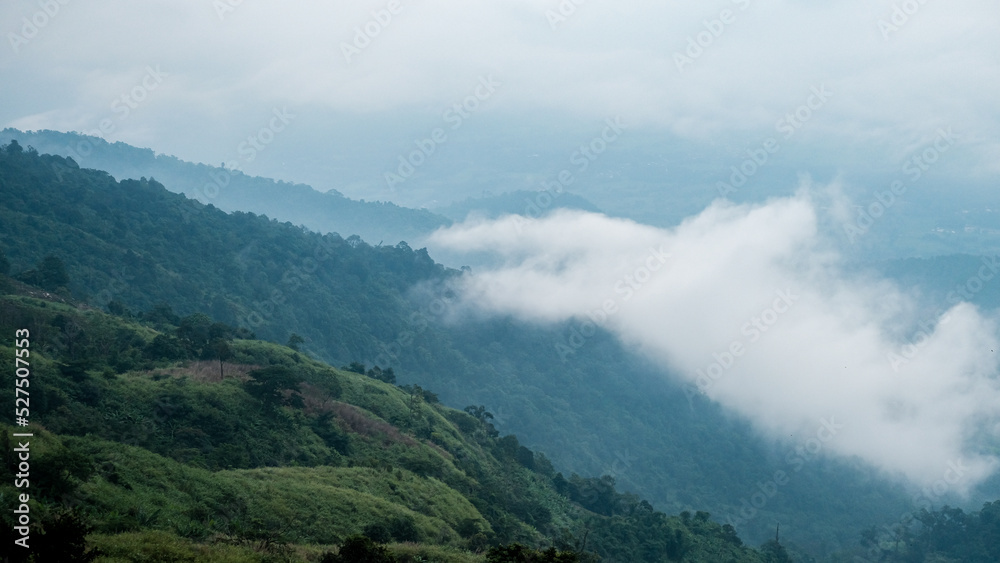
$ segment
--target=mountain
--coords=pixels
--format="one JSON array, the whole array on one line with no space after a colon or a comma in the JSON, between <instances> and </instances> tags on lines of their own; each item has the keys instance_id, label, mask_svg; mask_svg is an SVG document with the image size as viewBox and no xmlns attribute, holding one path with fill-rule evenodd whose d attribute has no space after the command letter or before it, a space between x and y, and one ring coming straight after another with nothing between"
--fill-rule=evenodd
<instances>
[{"instance_id":1,"label":"mountain","mask_svg":"<svg viewBox=\"0 0 1000 563\"><path fill-rule=\"evenodd\" d=\"M0 144L15 140L23 146L32 147L41 152L72 158L77 164L106 171L118 179L156 178L170 190L226 211L246 211L265 214L321 232L336 232L346 236L357 235L367 242L395 244L401 241L418 241L437 228L450 224L448 219L425 210L408 209L391 203L357 201L345 197L335 189L320 192L306 185L248 176L232 166L213 166L191 163L119 142L110 143L99 137L51 131L22 131L8 128L0 132Z\"/></svg>"},{"instance_id":2,"label":"mountain","mask_svg":"<svg viewBox=\"0 0 1000 563\"><path fill-rule=\"evenodd\" d=\"M435 208L435 212L457 222L463 221L470 216L492 219L509 214L516 214L528 217L538 217L557 209L575 209L592 212L601 212L594 204L580 196L562 191L557 192L547 191L531 191L519 190L495 195L486 195L476 198L469 198L443 207Z\"/></svg>"},{"instance_id":3,"label":"mountain","mask_svg":"<svg viewBox=\"0 0 1000 563\"><path fill-rule=\"evenodd\" d=\"M645 363L606 333L574 334L575 326L542 327L508 319L469 318L454 308L447 281L464 273L437 265L425 252L405 245L372 246L357 237L325 235L249 213L226 213L170 192L150 179L116 181L106 172L78 168L72 160L9 147L0 158L0 247L6 253L10 271L24 281L65 286L64 294L98 309L140 312L167 305L182 316L202 313L276 343L288 342L293 334L302 337L301 351L330 365L362 364L394 369L400 382L433 389L448 406L485 405L499 430L515 433L525 445L545 453L557 470L610 477L620 489L647 497L655 507L668 512L708 510L719 523L730 523L748 542L761 544L780 522L783 536L810 553L823 554L855 542L860 529L891 519L912 508L907 490L868 467L823 456L794 456L797 444L774 444L699 396L688 396L669 375ZM51 265L55 258L66 267L63 273Z\"/></svg>"},{"instance_id":4,"label":"mountain","mask_svg":"<svg viewBox=\"0 0 1000 563\"><path fill-rule=\"evenodd\" d=\"M187 225L177 216L181 228L207 244L212 223L244 222L243 229L262 229L256 239L302 237L302 230L245 214L229 216L181 198L148 181L114 181L104 172L81 170L62 157L41 157L12 143L0 153L0 186L10 207L3 212L4 248L17 249L23 241L9 236L18 228L53 227L64 213L67 223L47 237L45 228L30 233L52 249L72 239L76 252L64 260L52 253L11 279L6 275L24 259L22 252L0 253L0 330L18 337L0 344L0 363L21 368L4 370L3 383L30 398L30 407L17 414L19 427L2 424L4 465L0 469L0 496L21 499L20 523L9 510L0 519L6 559L13 561L360 561L484 561L549 561L638 560L771 562L789 560L776 541L758 550L745 547L731 526L713 522L705 511L668 516L634 495L618 493L613 476L590 478L557 472L545 455L525 448L514 435L500 436L484 406L448 409L434 393L417 385L395 385L395 371L352 363L339 371L297 350L304 340L293 334L287 347L258 340L250 330L221 323L200 311L182 317L164 302L134 314L115 297L103 312L73 297L80 292L76 274L95 275L90 258L116 252L105 244L129 246L152 232L142 222L161 230L172 213L189 212ZM167 246L190 252L191 237L167 231L129 258L136 274L127 289L113 283L106 291L133 303L140 289L174 276ZM311 236L332 243L334 257L388 252L421 261L414 251L351 245L338 238ZM42 207L38 192L7 198L25 186L56 187L67 204ZM199 256L224 267L216 248L202 248ZM16 540L31 545L33 558L13 546ZM195 288L178 284L181 295Z\"/></svg>"},{"instance_id":5,"label":"mountain","mask_svg":"<svg viewBox=\"0 0 1000 563\"><path fill-rule=\"evenodd\" d=\"M20 523L8 509L0 519L6 561L311 561L357 561L348 550L389 554L400 561L481 561L488 550L492 561L520 561L512 556L537 547L556 546L561 561L615 559L766 562L785 552L775 544L761 552L743 546L733 529L710 521L706 512L669 517L635 497L616 492L611 481L558 474L544 456L526 449L514 435L499 436L482 409L463 412L442 406L434 394L417 386L394 386L391 372L336 370L289 348L260 341L199 313L181 319L162 307L136 317L106 315L73 300L39 298L40 290L0 276L0 328L20 339L0 345L0 361L7 366L24 357L25 375L4 369L3 382L11 388L30 390L30 425L3 426L2 496L20 499ZM15 540L27 544L31 551L15 547Z\"/></svg>"}]
</instances>

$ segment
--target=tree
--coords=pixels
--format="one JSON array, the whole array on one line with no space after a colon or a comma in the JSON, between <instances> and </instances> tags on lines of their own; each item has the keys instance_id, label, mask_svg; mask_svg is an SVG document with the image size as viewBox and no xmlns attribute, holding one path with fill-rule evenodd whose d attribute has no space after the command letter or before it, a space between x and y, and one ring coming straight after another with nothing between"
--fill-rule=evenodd
<instances>
[{"instance_id":1,"label":"tree","mask_svg":"<svg viewBox=\"0 0 1000 563\"><path fill-rule=\"evenodd\" d=\"M156 326L172 325L176 326L180 321L180 317L175 314L171 306L163 301L155 305L148 311L140 315L141 319Z\"/></svg>"},{"instance_id":2,"label":"tree","mask_svg":"<svg viewBox=\"0 0 1000 563\"><path fill-rule=\"evenodd\" d=\"M366 375L375 379L391 384L396 384L396 377L392 368L390 367L383 370L377 365L367 371Z\"/></svg>"},{"instance_id":3,"label":"tree","mask_svg":"<svg viewBox=\"0 0 1000 563\"><path fill-rule=\"evenodd\" d=\"M297 352L300 352L300 346L305 343L305 339L301 336L296 333L292 333L290 336L286 345L289 348Z\"/></svg>"},{"instance_id":4,"label":"tree","mask_svg":"<svg viewBox=\"0 0 1000 563\"><path fill-rule=\"evenodd\" d=\"M487 411L485 406L481 405L478 406L470 405L465 407L464 411L474 417L481 422L486 423L494 418L493 414Z\"/></svg>"},{"instance_id":5,"label":"tree","mask_svg":"<svg viewBox=\"0 0 1000 563\"><path fill-rule=\"evenodd\" d=\"M88 550L86 544L86 536L94 530L78 510L62 510L50 516L43 521L44 532L40 541L33 545L34 555L34 561L56 561L68 563L87 563L95 560L101 553L94 549Z\"/></svg>"},{"instance_id":6,"label":"tree","mask_svg":"<svg viewBox=\"0 0 1000 563\"><path fill-rule=\"evenodd\" d=\"M235 355L228 340L219 338L213 341L211 346L220 363L220 379L224 379L224 362L232 358Z\"/></svg>"},{"instance_id":7,"label":"tree","mask_svg":"<svg viewBox=\"0 0 1000 563\"><path fill-rule=\"evenodd\" d=\"M361 374L364 375L366 374L365 364L355 361L346 366L342 366L341 369L347 371Z\"/></svg>"},{"instance_id":8,"label":"tree","mask_svg":"<svg viewBox=\"0 0 1000 563\"><path fill-rule=\"evenodd\" d=\"M2 249L0 249L0 275L8 275L10 268L10 263Z\"/></svg>"},{"instance_id":9,"label":"tree","mask_svg":"<svg viewBox=\"0 0 1000 563\"><path fill-rule=\"evenodd\" d=\"M320 559L321 563L396 563L396 558L389 553L385 547L377 544L369 538L357 534L346 539L341 546L338 554L327 553Z\"/></svg>"},{"instance_id":10,"label":"tree","mask_svg":"<svg viewBox=\"0 0 1000 563\"><path fill-rule=\"evenodd\" d=\"M70 280L65 265L61 259L54 255L50 254L43 258L35 267L24 272L16 277L21 281L28 284L37 286L49 291L56 291L66 287Z\"/></svg>"},{"instance_id":11,"label":"tree","mask_svg":"<svg viewBox=\"0 0 1000 563\"><path fill-rule=\"evenodd\" d=\"M262 402L269 407L276 407L284 401L284 390L295 389L301 381L290 368L279 366L272 366L254 371L248 374L255 379L245 382L244 387L249 394Z\"/></svg>"},{"instance_id":12,"label":"tree","mask_svg":"<svg viewBox=\"0 0 1000 563\"><path fill-rule=\"evenodd\" d=\"M791 563L792 560L787 553L784 547L780 545L777 540L769 540L761 546L761 551L764 556L764 560L769 563Z\"/></svg>"},{"instance_id":13,"label":"tree","mask_svg":"<svg viewBox=\"0 0 1000 563\"><path fill-rule=\"evenodd\" d=\"M557 551L553 546L543 551L531 549L517 543L508 545L494 546L486 554L486 563L578 563L580 559L577 553L569 551Z\"/></svg>"}]
</instances>

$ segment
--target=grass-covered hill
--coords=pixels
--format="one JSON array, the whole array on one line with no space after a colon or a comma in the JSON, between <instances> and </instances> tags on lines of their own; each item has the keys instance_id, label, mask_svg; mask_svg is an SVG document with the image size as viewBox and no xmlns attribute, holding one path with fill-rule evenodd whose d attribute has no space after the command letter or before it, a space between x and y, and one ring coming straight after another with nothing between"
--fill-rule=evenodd
<instances>
[{"instance_id":1,"label":"grass-covered hill","mask_svg":"<svg viewBox=\"0 0 1000 563\"><path fill-rule=\"evenodd\" d=\"M547 561L782 561L784 551L772 543L762 552L744 547L732 528L714 523L703 513L667 516L636 497L615 492L613 480L558 474L544 456L526 449L514 435L499 436L484 408L457 410L442 406L434 394L417 386L394 386L392 372L334 369L291 348L254 339L252 335L199 313L180 318L163 305L138 315L111 315L0 275L0 345L3 388L15 389L15 356L29 362L30 427L2 426L0 541L10 562L25 560L17 547L11 503L17 494L30 492L30 545L37 561L362 561L349 555L359 544L402 561L525 561L518 556L554 547ZM15 489L18 440L12 432L30 432L30 486ZM17 329L29 341L26 348L12 338Z\"/></svg>"},{"instance_id":2,"label":"grass-covered hill","mask_svg":"<svg viewBox=\"0 0 1000 563\"><path fill-rule=\"evenodd\" d=\"M447 280L463 273L445 268L406 244L373 247L358 238L319 233L249 213L226 213L170 192L153 179L116 181L105 172L80 168L70 159L37 153L13 144L0 151L0 250L6 254L0 269L23 282L122 316L141 311L167 318L163 304L184 318L199 312L272 342L296 344L308 357L337 366L356 363L395 369L399 382L432 388L450 406L483 405L495 415L494 426L547 455L558 471L614 478L619 489L637 493L659 509L672 513L705 510L721 523L732 521L740 534L755 546L768 539L780 522L783 536L816 554L855 542L860 529L892 518L910 508L908 496L870 470L820 457L812 458L761 508L746 518L738 516L764 476L786 469L789 444L776 448L699 396L690 399L660 372L643 363L604 333L595 334L564 357L555 348L570 337L572 326L540 327L504 318L450 322ZM165 357L175 352L161 339Z\"/></svg>"}]
</instances>

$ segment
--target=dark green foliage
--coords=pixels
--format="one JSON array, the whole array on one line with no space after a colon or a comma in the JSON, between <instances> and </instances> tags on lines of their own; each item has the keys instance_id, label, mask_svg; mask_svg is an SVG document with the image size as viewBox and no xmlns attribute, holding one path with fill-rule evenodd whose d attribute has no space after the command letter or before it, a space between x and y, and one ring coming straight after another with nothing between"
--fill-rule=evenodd
<instances>
[{"instance_id":1,"label":"dark green foliage","mask_svg":"<svg viewBox=\"0 0 1000 563\"><path fill-rule=\"evenodd\" d=\"M421 535L413 518L406 516L398 516L383 522L377 522L370 524L364 528L363 535L368 538L377 543L388 543L392 541L401 542L417 542L421 540Z\"/></svg>"},{"instance_id":2,"label":"dark green foliage","mask_svg":"<svg viewBox=\"0 0 1000 563\"><path fill-rule=\"evenodd\" d=\"M867 560L891 563L902 563L932 561L960 561L964 563L994 563L1000 560L1000 500L985 504L980 511L967 513L957 508L945 507L932 511L924 509L913 515L913 520L906 523L898 522L882 529L870 528L861 533L862 554Z\"/></svg>"},{"instance_id":3,"label":"dark green foliage","mask_svg":"<svg viewBox=\"0 0 1000 563\"><path fill-rule=\"evenodd\" d=\"M93 529L82 514L74 510L60 510L53 513L43 524L44 533L41 538L37 538L34 549L34 561L40 562L81 563L86 563L94 560L101 555L99 551L87 548L85 538Z\"/></svg>"},{"instance_id":4,"label":"dark green foliage","mask_svg":"<svg viewBox=\"0 0 1000 563\"><path fill-rule=\"evenodd\" d=\"M2 248L0 248L0 276L5 276L9 273L10 269L10 263L5 254Z\"/></svg>"},{"instance_id":5,"label":"dark green foliage","mask_svg":"<svg viewBox=\"0 0 1000 563\"><path fill-rule=\"evenodd\" d=\"M301 345L305 343L305 339L296 333L292 333L289 338L286 344L287 347L297 352L300 351Z\"/></svg>"},{"instance_id":6,"label":"dark green foliage","mask_svg":"<svg viewBox=\"0 0 1000 563\"><path fill-rule=\"evenodd\" d=\"M268 406L273 407L286 403L290 404L296 402L287 395L293 395L302 379L291 369L283 366L272 366L251 372L252 380L243 385L249 394ZM301 403L301 396L298 402Z\"/></svg>"},{"instance_id":7,"label":"dark green foliage","mask_svg":"<svg viewBox=\"0 0 1000 563\"><path fill-rule=\"evenodd\" d=\"M395 563L396 559L383 546L379 545L367 537L358 535L347 538L340 547L338 554L325 554L321 561L323 563Z\"/></svg>"},{"instance_id":8,"label":"dark green foliage","mask_svg":"<svg viewBox=\"0 0 1000 563\"><path fill-rule=\"evenodd\" d=\"M768 563L792 563L792 560L783 546L776 540L769 540L761 546L761 551L765 561Z\"/></svg>"},{"instance_id":9,"label":"dark green foliage","mask_svg":"<svg viewBox=\"0 0 1000 563\"><path fill-rule=\"evenodd\" d=\"M341 370L342 369L352 372L364 375L366 372L365 368L365 364L355 361L346 366L342 366Z\"/></svg>"},{"instance_id":10,"label":"dark green foliage","mask_svg":"<svg viewBox=\"0 0 1000 563\"><path fill-rule=\"evenodd\" d=\"M145 356L151 359L158 359L168 361L173 361L188 358L188 351L184 345L177 337L169 335L159 334L154 338L144 350Z\"/></svg>"},{"instance_id":11,"label":"dark green foliage","mask_svg":"<svg viewBox=\"0 0 1000 563\"><path fill-rule=\"evenodd\" d=\"M391 384L396 384L396 376L392 367L389 367L383 370L378 366L374 366L366 372L366 375L375 379Z\"/></svg>"},{"instance_id":12,"label":"dark green foliage","mask_svg":"<svg viewBox=\"0 0 1000 563\"><path fill-rule=\"evenodd\" d=\"M52 255L47 255L37 264L35 268L27 270L15 277L19 280L30 285L34 285L50 291L55 291L65 288L69 283L70 279L64 263L59 257Z\"/></svg>"},{"instance_id":13,"label":"dark green foliage","mask_svg":"<svg viewBox=\"0 0 1000 563\"><path fill-rule=\"evenodd\" d=\"M33 525L27 549L14 545L14 540L22 537L6 520L0 521L0 541L4 547L4 561L12 563L89 563L101 555L100 551L87 547L86 536L93 531L93 527L88 523L87 519L79 510L59 508L52 511L42 517L40 523Z\"/></svg>"},{"instance_id":14,"label":"dark green foliage","mask_svg":"<svg viewBox=\"0 0 1000 563\"><path fill-rule=\"evenodd\" d=\"M131 313L126 306L119 301L113 299L107 303L107 309L110 314L122 317L130 318L132 316Z\"/></svg>"},{"instance_id":15,"label":"dark green foliage","mask_svg":"<svg viewBox=\"0 0 1000 563\"><path fill-rule=\"evenodd\" d=\"M486 554L486 563L576 563L581 560L576 553L568 551L559 551L554 548L550 548L543 551L528 548L518 543L508 545L492 547Z\"/></svg>"},{"instance_id":16,"label":"dark green foliage","mask_svg":"<svg viewBox=\"0 0 1000 563\"><path fill-rule=\"evenodd\" d=\"M159 302L148 311L140 315L140 319L151 324L155 327L162 327L175 326L180 323L180 317L174 313L172 307L168 304L163 302Z\"/></svg>"},{"instance_id":17,"label":"dark green foliage","mask_svg":"<svg viewBox=\"0 0 1000 563\"><path fill-rule=\"evenodd\" d=\"M423 401L430 403L440 403L439 398L437 394L427 389L425 389L418 385L412 384L414 385L404 385L400 386L401 390L409 394L413 397L418 398ZM391 373L391 368L389 368L389 375L394 382L395 376Z\"/></svg>"},{"instance_id":18,"label":"dark green foliage","mask_svg":"<svg viewBox=\"0 0 1000 563\"><path fill-rule=\"evenodd\" d=\"M383 544L392 541L392 536L387 526L381 522L376 522L365 527L362 534L376 543Z\"/></svg>"},{"instance_id":19,"label":"dark green foliage","mask_svg":"<svg viewBox=\"0 0 1000 563\"><path fill-rule=\"evenodd\" d=\"M392 518L386 525L390 537L394 540L400 542L417 542L421 540L420 533L413 518L404 516Z\"/></svg>"}]
</instances>

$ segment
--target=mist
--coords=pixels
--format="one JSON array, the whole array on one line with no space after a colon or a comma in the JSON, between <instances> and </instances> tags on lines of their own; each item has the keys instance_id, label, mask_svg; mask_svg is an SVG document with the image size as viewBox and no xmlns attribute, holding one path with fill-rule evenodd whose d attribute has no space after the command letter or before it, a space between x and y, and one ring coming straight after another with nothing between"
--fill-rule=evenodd
<instances>
[{"instance_id":1,"label":"mist","mask_svg":"<svg viewBox=\"0 0 1000 563\"><path fill-rule=\"evenodd\" d=\"M762 433L783 441L818 444L824 454L859 458L893 476L900 476L919 486L945 482L950 492L962 494L994 472L998 461L985 448L1000 436L1000 383L997 376L998 333L995 315L955 299L942 308L922 301L917 292L846 266L832 237L824 234L829 200L822 190L802 188L796 195L753 205L737 205L722 199L668 230L593 213L559 210L539 219L511 215L490 221L471 221L435 232L431 244L453 252L494 252L502 266L464 276L458 284L462 306L479 313L509 315L535 323L568 323L573 327L563 341L553 342L553 352L568 362L597 330L608 330L628 346L658 363L693 397L701 395L746 418Z\"/></svg>"}]
</instances>

